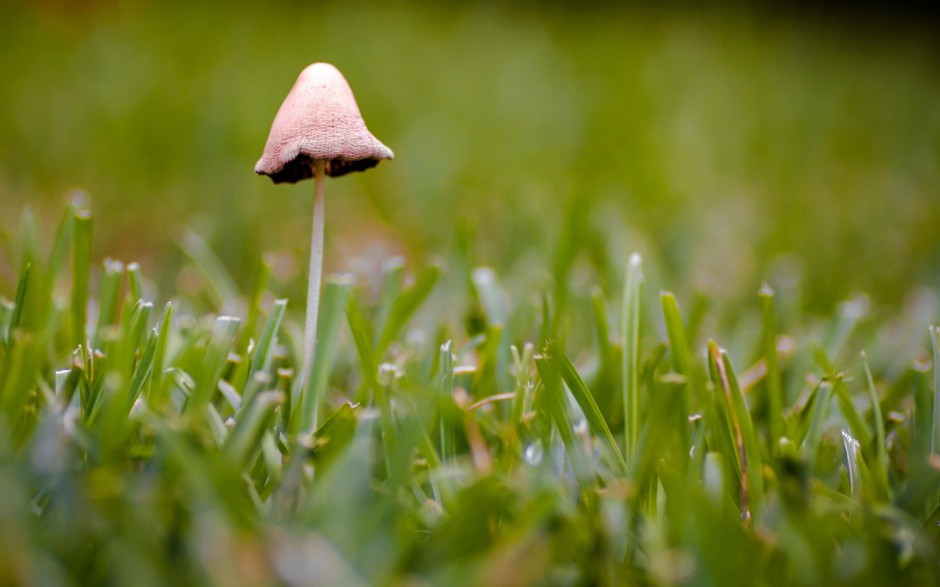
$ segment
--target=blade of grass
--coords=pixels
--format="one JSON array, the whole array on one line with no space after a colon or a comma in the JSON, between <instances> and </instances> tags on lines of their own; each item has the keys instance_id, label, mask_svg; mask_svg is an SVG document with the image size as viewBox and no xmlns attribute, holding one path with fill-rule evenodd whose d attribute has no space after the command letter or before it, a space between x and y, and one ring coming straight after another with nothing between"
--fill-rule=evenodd
<instances>
[{"instance_id":1,"label":"blade of grass","mask_svg":"<svg viewBox=\"0 0 940 587\"><path fill-rule=\"evenodd\" d=\"M550 342L547 348L548 355L546 359L554 362L554 367L559 373L587 419L588 425L592 432L601 442L610 465L621 477L625 477L627 473L627 465L606 422L593 397L567 356L560 350L555 342Z\"/></svg>"},{"instance_id":2,"label":"blade of grass","mask_svg":"<svg viewBox=\"0 0 940 587\"><path fill-rule=\"evenodd\" d=\"M511 404L510 417L515 441L521 438L522 419L527 407L527 397L532 387L530 374L534 353L534 346L530 343L525 343L521 355L515 346L510 347L513 357L514 372L516 380L513 399Z\"/></svg>"},{"instance_id":3,"label":"blade of grass","mask_svg":"<svg viewBox=\"0 0 940 587\"><path fill-rule=\"evenodd\" d=\"M472 272L471 278L478 295L486 317L488 325L506 326L509 310L508 304L495 272L490 267L479 267Z\"/></svg>"},{"instance_id":4,"label":"blade of grass","mask_svg":"<svg viewBox=\"0 0 940 587\"><path fill-rule=\"evenodd\" d=\"M87 337L86 328L86 312L87 308L91 250L92 218L90 211L75 209L73 215L72 270L71 320L72 346L76 347L85 343Z\"/></svg>"},{"instance_id":5,"label":"blade of grass","mask_svg":"<svg viewBox=\"0 0 940 587\"><path fill-rule=\"evenodd\" d=\"M811 471L815 464L818 454L819 445L821 440L830 402L833 394L833 382L827 379L820 383L816 391L818 397L813 403L809 426L802 446L803 458L807 466Z\"/></svg>"},{"instance_id":6,"label":"blade of grass","mask_svg":"<svg viewBox=\"0 0 940 587\"><path fill-rule=\"evenodd\" d=\"M859 477L858 462L859 458L858 453L859 442L853 437L848 429L842 428L841 432L846 459L846 466L849 480L850 492L851 497L857 497L859 484Z\"/></svg>"},{"instance_id":7,"label":"blade of grass","mask_svg":"<svg viewBox=\"0 0 940 587\"><path fill-rule=\"evenodd\" d=\"M375 334L381 333L387 324L393 308L396 301L401 295L405 272L404 258L395 257L384 261L382 268L382 282L379 292L379 299L377 304L375 317L373 321ZM373 344L378 345L379 340L375 340Z\"/></svg>"},{"instance_id":8,"label":"blade of grass","mask_svg":"<svg viewBox=\"0 0 940 587\"><path fill-rule=\"evenodd\" d=\"M323 292L318 323L317 346L311 377L301 403L299 423L299 431L312 433L317 427L319 407L325 395L336 346L336 339L347 302L349 292L353 284L352 276L345 275L335 275L328 278ZM295 417L294 422L299 420Z\"/></svg>"},{"instance_id":9,"label":"blade of grass","mask_svg":"<svg viewBox=\"0 0 940 587\"><path fill-rule=\"evenodd\" d=\"M369 392L374 392L378 366L376 360L376 354L372 346L364 318L354 295L349 297L346 309L347 320L355 343L360 361L360 368L362 375L362 382L356 396L356 403L364 403Z\"/></svg>"},{"instance_id":10,"label":"blade of grass","mask_svg":"<svg viewBox=\"0 0 940 587\"><path fill-rule=\"evenodd\" d=\"M152 373L149 385L149 399L151 408L163 408L168 400L168 380L165 376L164 368L167 344L173 311L172 302L167 302L159 322L155 329L157 336L155 346Z\"/></svg>"},{"instance_id":11,"label":"blade of grass","mask_svg":"<svg viewBox=\"0 0 940 587\"><path fill-rule=\"evenodd\" d=\"M932 427L932 431L930 443L930 454L940 454L940 327L935 326L931 326L929 330L933 355L934 391Z\"/></svg>"},{"instance_id":12,"label":"blade of grass","mask_svg":"<svg viewBox=\"0 0 940 587\"><path fill-rule=\"evenodd\" d=\"M693 378L689 346L686 338L679 307L674 295L669 292L662 292L661 297L662 308L668 336L670 349L673 359L673 367L684 379L681 398L682 404L679 411L680 420L678 430L682 446L691 446L692 442L687 419L692 410L693 397L692 384Z\"/></svg>"},{"instance_id":13,"label":"blade of grass","mask_svg":"<svg viewBox=\"0 0 940 587\"><path fill-rule=\"evenodd\" d=\"M453 400L454 380L453 368L454 356L452 350L452 341L448 340L440 348L439 384L438 397L438 419L440 450L441 458L444 464L451 464L456 454L456 431L453 421L453 412L456 408Z\"/></svg>"},{"instance_id":14,"label":"blade of grass","mask_svg":"<svg viewBox=\"0 0 940 587\"><path fill-rule=\"evenodd\" d=\"M269 424L275 409L284 402L285 396L281 391L265 391L256 395L247 407L239 411L235 420L235 424L225 440L224 452L227 458L239 468L243 468L247 465L252 454L260 449L260 440Z\"/></svg>"},{"instance_id":15,"label":"blade of grass","mask_svg":"<svg viewBox=\"0 0 940 587\"><path fill-rule=\"evenodd\" d=\"M7 329L7 345L12 339L13 333L20 328L24 313L25 306L27 302L27 292L29 288L30 276L32 272L32 264L26 264L21 272L18 280L14 303Z\"/></svg>"},{"instance_id":16,"label":"blade of grass","mask_svg":"<svg viewBox=\"0 0 940 587\"><path fill-rule=\"evenodd\" d=\"M566 399L561 377L555 362L550 355L540 354L535 357L537 368L544 386L544 391L542 398L544 407L552 420L566 450L575 477L581 487L585 489L589 486L589 474L587 468L587 455L584 455L576 443L566 407Z\"/></svg>"},{"instance_id":17,"label":"blade of grass","mask_svg":"<svg viewBox=\"0 0 940 587\"><path fill-rule=\"evenodd\" d=\"M225 366L228 355L233 344L241 322L236 318L228 316L220 316L216 321L212 329L211 335L202 356L202 360L198 364L198 371L192 373L196 385L187 403L186 412L198 417L212 399Z\"/></svg>"},{"instance_id":18,"label":"blade of grass","mask_svg":"<svg viewBox=\"0 0 940 587\"><path fill-rule=\"evenodd\" d=\"M72 236L74 217L74 205L70 204L67 208L61 219L57 229L54 241L46 267L46 277L49 283L50 290L55 279L58 275L66 261L68 250Z\"/></svg>"},{"instance_id":19,"label":"blade of grass","mask_svg":"<svg viewBox=\"0 0 940 587\"><path fill-rule=\"evenodd\" d=\"M191 230L187 230L179 244L184 253L192 260L205 277L216 310L222 310L227 304L239 298L239 291L224 265L201 236Z\"/></svg>"},{"instance_id":20,"label":"blade of grass","mask_svg":"<svg viewBox=\"0 0 940 587\"><path fill-rule=\"evenodd\" d=\"M96 327L92 342L93 348L100 348L105 328L113 324L117 314L119 296L125 269L121 262L110 259L106 259L103 264L104 269L99 286L98 299L98 314Z\"/></svg>"},{"instance_id":21,"label":"blade of grass","mask_svg":"<svg viewBox=\"0 0 940 587\"><path fill-rule=\"evenodd\" d=\"M408 320L428 296L440 277L441 269L436 265L431 265L424 270L411 287L405 289L395 302L389 314L388 320L383 329L378 343L375 348L375 357L382 357L391 342Z\"/></svg>"},{"instance_id":22,"label":"blade of grass","mask_svg":"<svg viewBox=\"0 0 940 587\"><path fill-rule=\"evenodd\" d=\"M252 357L248 374L249 380L256 372L268 370L270 366L272 355L277 339L277 334L280 328L286 309L288 301L284 299L279 299L274 301L271 312L263 327L262 332L252 351Z\"/></svg>"},{"instance_id":23,"label":"blade of grass","mask_svg":"<svg viewBox=\"0 0 940 587\"><path fill-rule=\"evenodd\" d=\"M761 288L759 295L761 303L763 327L762 332L762 345L764 358L767 369L767 374L765 379L768 403L768 424L767 428L768 436L768 444L772 453L776 453L778 444L784 433L783 409L784 401L780 369L776 345L777 329L777 324L774 306L774 290L765 282Z\"/></svg>"},{"instance_id":24,"label":"blade of grass","mask_svg":"<svg viewBox=\"0 0 940 587\"><path fill-rule=\"evenodd\" d=\"M634 460L639 433L639 341L641 292L643 280L642 259L637 252L631 255L627 270L623 298L623 305L621 323L621 337L623 341L623 352L622 375L624 419L624 454L628 462Z\"/></svg>"},{"instance_id":25,"label":"blade of grass","mask_svg":"<svg viewBox=\"0 0 940 587\"><path fill-rule=\"evenodd\" d=\"M875 460L872 473L877 484L883 496L890 496L890 488L888 482L888 460L885 428L879 399L869 365L866 352L862 351L861 355L874 422Z\"/></svg>"},{"instance_id":26,"label":"blade of grass","mask_svg":"<svg viewBox=\"0 0 940 587\"><path fill-rule=\"evenodd\" d=\"M709 341L708 350L710 359L717 374L728 405L734 434L733 441L741 467L742 474L740 479L741 497L741 513L744 520L759 519L763 505L763 477L761 456L751 417L744 396L739 387L735 373L727 353L720 349L714 341Z\"/></svg>"}]
</instances>

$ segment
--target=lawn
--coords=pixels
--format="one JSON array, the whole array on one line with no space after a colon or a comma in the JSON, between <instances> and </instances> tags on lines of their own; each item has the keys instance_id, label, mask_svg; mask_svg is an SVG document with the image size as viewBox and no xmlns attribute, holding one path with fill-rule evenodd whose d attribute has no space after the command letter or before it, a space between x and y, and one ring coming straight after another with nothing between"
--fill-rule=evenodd
<instances>
[{"instance_id":1,"label":"lawn","mask_svg":"<svg viewBox=\"0 0 940 587\"><path fill-rule=\"evenodd\" d=\"M759 11L548 6L535 13L520 6L351 3L199 6L182 3L14 2L0 12L0 80L0 585L524 585L935 584L940 582L940 370L940 291L940 78L935 41L916 22ZM326 269L312 377L300 382L313 182L280 187L252 173L275 112L300 70L312 61L332 61L347 75L369 128L396 154L368 172L327 179Z\"/></svg>"}]
</instances>

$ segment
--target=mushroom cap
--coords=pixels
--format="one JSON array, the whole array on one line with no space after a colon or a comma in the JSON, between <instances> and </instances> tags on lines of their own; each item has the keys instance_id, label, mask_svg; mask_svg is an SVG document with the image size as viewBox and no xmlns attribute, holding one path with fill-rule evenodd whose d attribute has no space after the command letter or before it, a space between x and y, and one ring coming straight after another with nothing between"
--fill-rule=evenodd
<instances>
[{"instance_id":1,"label":"mushroom cap","mask_svg":"<svg viewBox=\"0 0 940 587\"><path fill-rule=\"evenodd\" d=\"M262 157L255 166L255 173L270 176L274 183L293 183L314 176L314 161L324 160L326 174L335 177L354 171L360 171L376 166L381 159L393 159L393 152L370 133L363 120L350 87L338 69L328 63L314 63L303 70L278 111L273 123Z\"/></svg>"}]
</instances>

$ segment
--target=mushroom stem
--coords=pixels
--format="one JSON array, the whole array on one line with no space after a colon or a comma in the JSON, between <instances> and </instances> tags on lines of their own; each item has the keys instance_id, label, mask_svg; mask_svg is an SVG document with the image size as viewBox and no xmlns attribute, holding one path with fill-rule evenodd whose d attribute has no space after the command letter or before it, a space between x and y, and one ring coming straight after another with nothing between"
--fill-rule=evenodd
<instances>
[{"instance_id":1,"label":"mushroom stem","mask_svg":"<svg viewBox=\"0 0 940 587\"><path fill-rule=\"evenodd\" d=\"M313 217L306 314L303 363L301 375L302 389L307 389L309 385L316 346L318 316L322 271L324 240L325 197L324 193L325 175L325 160L315 160L314 181L315 185L314 194Z\"/></svg>"}]
</instances>

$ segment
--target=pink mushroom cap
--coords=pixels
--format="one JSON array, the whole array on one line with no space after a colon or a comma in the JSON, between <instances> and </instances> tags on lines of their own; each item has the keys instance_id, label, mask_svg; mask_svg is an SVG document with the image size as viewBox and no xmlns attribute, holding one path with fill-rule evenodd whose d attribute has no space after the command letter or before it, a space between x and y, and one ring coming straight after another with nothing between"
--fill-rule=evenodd
<instances>
[{"instance_id":1,"label":"pink mushroom cap","mask_svg":"<svg viewBox=\"0 0 940 587\"><path fill-rule=\"evenodd\" d=\"M314 63L303 70L278 111L273 123L262 157L255 166L255 173L270 176L274 183L294 183L313 176L315 161L324 160L326 174L335 177L376 166L382 159L393 159L393 152L370 133L363 120L351 89L341 72L332 65L325 63Z\"/></svg>"}]
</instances>

